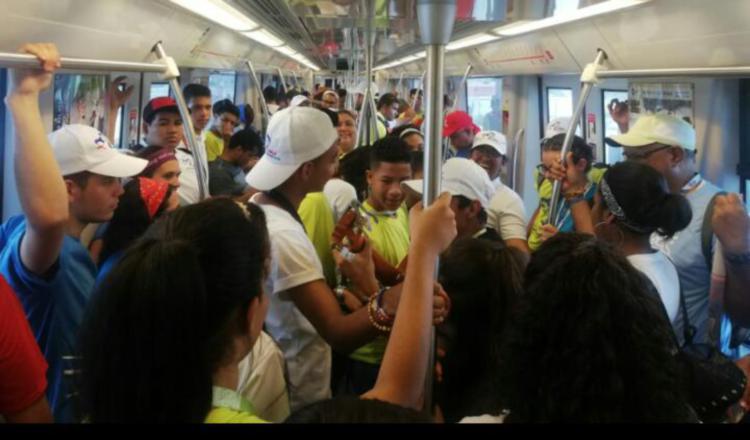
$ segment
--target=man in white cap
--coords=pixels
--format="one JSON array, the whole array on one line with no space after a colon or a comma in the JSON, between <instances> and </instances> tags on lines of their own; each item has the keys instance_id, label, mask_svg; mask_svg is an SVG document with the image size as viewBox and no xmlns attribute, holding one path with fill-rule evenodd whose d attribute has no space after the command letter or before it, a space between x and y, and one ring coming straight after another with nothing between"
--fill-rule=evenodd
<instances>
[{"instance_id":1,"label":"man in white cap","mask_svg":"<svg viewBox=\"0 0 750 440\"><path fill-rule=\"evenodd\" d=\"M54 70L59 67L59 54L53 44L26 45L22 51L38 56L44 69L13 71L12 87L6 101L14 122L16 141L14 158L16 185L24 215L11 218L0 229L0 270L20 299L30 325L49 365L47 396L56 422L74 422L71 379L63 373L76 367L64 359L76 353L77 333L94 287L96 268L87 250L79 241L81 232L87 224L110 221L123 190L119 179L138 174L147 166L147 161L118 153L103 134L94 128L82 125L68 125L54 132L47 139L39 108L39 94L51 84Z\"/></svg>"},{"instance_id":2,"label":"man in white cap","mask_svg":"<svg viewBox=\"0 0 750 440\"><path fill-rule=\"evenodd\" d=\"M669 256L677 268L690 323L698 329L693 341L716 343L719 336L718 324L711 325L721 312L722 292L724 308L736 326L750 327L750 221L740 196L736 194L722 195L720 189L701 177L696 162L696 137L694 128L682 119L663 114L641 116L627 133L615 136L607 140L610 145L623 147L625 159L646 164L657 170L664 176L671 191L682 194L689 200L693 213L691 224L683 231L668 240L652 237L652 245ZM731 331L731 324L725 320L722 330L722 338L734 337L736 343L749 343L746 335ZM738 357L747 354L747 351L731 353ZM682 326L682 317L677 324ZM682 339L682 331L677 334Z\"/></svg>"},{"instance_id":3,"label":"man in white cap","mask_svg":"<svg viewBox=\"0 0 750 440\"><path fill-rule=\"evenodd\" d=\"M457 233L456 239L465 238L476 238L499 242L502 242L502 238L487 222L487 209L495 190L485 171L474 162L461 158L450 158L443 164L442 173L441 191L450 193L452 197L451 208L454 212L456 221ZM423 180L410 180L403 183L407 190L421 197L423 189Z\"/></svg>"},{"instance_id":4,"label":"man in white cap","mask_svg":"<svg viewBox=\"0 0 750 440\"><path fill-rule=\"evenodd\" d=\"M339 352L347 353L375 339L388 324L387 320L394 315L398 301L397 289L382 289L375 278L368 245L362 253L348 255L340 269L353 283L358 295L381 300L382 307L364 307L347 315L343 314L336 295L326 283L320 261L312 243L306 234L297 210L307 193L321 191L337 166L337 133L329 117L323 112L314 108L296 107L280 111L272 117L268 129L266 153L247 176L248 185L262 192L251 199L265 210L272 247L272 260L266 290L271 299L265 327L283 350L289 372L289 386L292 411L330 397L331 346Z\"/></svg>"},{"instance_id":5,"label":"man in white cap","mask_svg":"<svg viewBox=\"0 0 750 440\"><path fill-rule=\"evenodd\" d=\"M495 131L482 131L475 136L473 146L470 153L470 158L485 170L492 181L495 192L487 208L488 216L488 225L498 232L508 246L514 247L527 254L529 253L526 235L526 214L524 205L520 196L501 181L500 176L503 168L507 162L507 140L502 133Z\"/></svg>"}]
</instances>

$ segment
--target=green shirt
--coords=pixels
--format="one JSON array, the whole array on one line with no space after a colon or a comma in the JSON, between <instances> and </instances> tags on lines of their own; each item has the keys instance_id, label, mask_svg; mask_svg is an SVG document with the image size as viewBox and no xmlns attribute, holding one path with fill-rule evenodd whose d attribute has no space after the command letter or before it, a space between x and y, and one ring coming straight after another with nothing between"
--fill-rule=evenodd
<instances>
[{"instance_id":1,"label":"green shirt","mask_svg":"<svg viewBox=\"0 0 750 440\"><path fill-rule=\"evenodd\" d=\"M213 390L212 408L206 418L205 423L213 424L256 423L268 423L254 415L254 409L250 403L235 391L214 385Z\"/></svg>"},{"instance_id":2,"label":"green shirt","mask_svg":"<svg viewBox=\"0 0 750 440\"><path fill-rule=\"evenodd\" d=\"M409 235L408 213L404 205L393 213L379 213L374 210L367 200L361 207L365 208L359 212L368 219L368 225L364 231L371 243L374 250L378 252L385 260L396 268L407 256L410 242ZM376 365L381 363L387 342L387 338L383 335L354 351L350 356L354 360Z\"/></svg>"},{"instance_id":3,"label":"green shirt","mask_svg":"<svg viewBox=\"0 0 750 440\"><path fill-rule=\"evenodd\" d=\"M205 137L204 142L207 154L207 160L210 162L214 161L218 157L222 155L224 147L224 143L223 139L218 136L212 131L207 131Z\"/></svg>"},{"instance_id":4,"label":"green shirt","mask_svg":"<svg viewBox=\"0 0 750 440\"><path fill-rule=\"evenodd\" d=\"M315 193L308 193L298 208L298 213L303 222L307 234L314 246L322 265L327 284L332 288L336 286L336 268L331 248L331 238L334 228L334 222L333 213L328 201L323 192L317 192Z\"/></svg>"}]
</instances>

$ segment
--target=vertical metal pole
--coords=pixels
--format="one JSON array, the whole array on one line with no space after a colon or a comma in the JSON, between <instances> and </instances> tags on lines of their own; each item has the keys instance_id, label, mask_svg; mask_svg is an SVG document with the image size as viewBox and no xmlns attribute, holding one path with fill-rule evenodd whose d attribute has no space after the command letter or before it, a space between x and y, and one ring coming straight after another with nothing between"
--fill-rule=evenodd
<instances>
[{"instance_id":1,"label":"vertical metal pole","mask_svg":"<svg viewBox=\"0 0 750 440\"><path fill-rule=\"evenodd\" d=\"M182 118L185 135L185 139L189 148L193 155L199 192L199 199L202 200L208 196L208 171L206 154L204 145L197 142L189 108L185 100L177 77L169 78L169 83L173 92ZM168 58L160 41L151 49L156 55L158 59L164 59Z\"/></svg>"},{"instance_id":2,"label":"vertical metal pole","mask_svg":"<svg viewBox=\"0 0 750 440\"><path fill-rule=\"evenodd\" d=\"M514 139L514 146L512 168L511 189L515 191L519 186L518 181L518 173L519 151L526 129L522 128L518 130Z\"/></svg>"},{"instance_id":3,"label":"vertical metal pole","mask_svg":"<svg viewBox=\"0 0 750 440\"><path fill-rule=\"evenodd\" d=\"M281 68L277 68L278 76L279 74L281 84L283 88L284 93L287 94L288 92L287 84L282 71Z\"/></svg>"},{"instance_id":4,"label":"vertical metal pole","mask_svg":"<svg viewBox=\"0 0 750 440\"><path fill-rule=\"evenodd\" d=\"M268 108L267 103L263 94L262 86L257 77L256 72L252 63L249 59L246 63L250 72L253 82L259 95L261 107L261 111L262 139L266 140L265 138L267 131L268 123L270 119L270 112Z\"/></svg>"},{"instance_id":5,"label":"vertical metal pole","mask_svg":"<svg viewBox=\"0 0 750 440\"><path fill-rule=\"evenodd\" d=\"M425 130L423 205L428 206L435 201L440 192L442 157L441 145L443 120L444 71L445 59L445 46L450 40L456 15L456 0L418 0L417 9L422 43L426 45L427 63L425 97ZM435 330L432 326L431 342L424 387L424 398L425 408L431 412L433 408L433 377L435 362ZM436 260L436 275L439 263Z\"/></svg>"},{"instance_id":6,"label":"vertical metal pole","mask_svg":"<svg viewBox=\"0 0 750 440\"><path fill-rule=\"evenodd\" d=\"M427 49L427 68L425 98L425 118L424 171L423 203L426 207L434 202L440 193L441 169L443 160L442 143L443 100L444 88L444 66L445 58L444 45L429 45Z\"/></svg>"},{"instance_id":7,"label":"vertical metal pole","mask_svg":"<svg viewBox=\"0 0 750 440\"><path fill-rule=\"evenodd\" d=\"M374 0L364 0L366 4L367 10L366 43L365 51L366 65L366 82L367 86L363 98L363 106L361 110L357 140L357 146L364 145L371 145L374 137L375 141L379 139L379 134L377 128L376 108L372 91L372 68L374 40L372 31L374 26L375 5ZM361 143L364 138L365 143Z\"/></svg>"},{"instance_id":8,"label":"vertical metal pole","mask_svg":"<svg viewBox=\"0 0 750 440\"><path fill-rule=\"evenodd\" d=\"M586 102L595 84L586 82L583 85L580 96L572 118L571 123L566 134L561 152L561 165L566 166L566 157L571 148L577 127L579 123L585 107ZM548 224L554 224L560 204L560 198L562 187L562 181L555 180L553 186L553 193L550 201L549 214L547 221ZM607 57L603 50L599 50L594 63L599 66Z\"/></svg>"}]
</instances>

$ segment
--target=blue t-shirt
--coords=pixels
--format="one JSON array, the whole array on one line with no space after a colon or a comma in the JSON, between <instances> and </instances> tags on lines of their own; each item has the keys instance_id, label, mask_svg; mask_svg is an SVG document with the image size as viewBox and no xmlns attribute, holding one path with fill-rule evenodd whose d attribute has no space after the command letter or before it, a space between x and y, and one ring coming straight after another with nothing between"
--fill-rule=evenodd
<instances>
[{"instance_id":1,"label":"blue t-shirt","mask_svg":"<svg viewBox=\"0 0 750 440\"><path fill-rule=\"evenodd\" d=\"M39 276L26 269L21 261L20 246L26 228L25 217L18 216L10 219L0 227L0 270L20 299L32 330L49 366L47 373L48 386L47 396L56 422L75 422L71 395L74 391L72 384L73 378L64 374L65 370L76 368L76 364L62 357L75 355L79 329L94 286L96 268L87 251L78 240L66 235L58 260L46 276Z\"/></svg>"},{"instance_id":2,"label":"blue t-shirt","mask_svg":"<svg viewBox=\"0 0 750 440\"><path fill-rule=\"evenodd\" d=\"M118 264L124 253L124 249L116 252L111 255L104 261L100 263L98 273L96 279L96 287L100 286L103 281L117 264Z\"/></svg>"}]
</instances>

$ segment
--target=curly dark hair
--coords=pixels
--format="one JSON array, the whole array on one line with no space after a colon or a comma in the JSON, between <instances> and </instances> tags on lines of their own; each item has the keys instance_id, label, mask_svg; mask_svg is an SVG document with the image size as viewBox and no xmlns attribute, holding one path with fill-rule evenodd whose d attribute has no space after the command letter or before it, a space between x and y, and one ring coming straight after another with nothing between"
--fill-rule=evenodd
<instances>
[{"instance_id":1,"label":"curly dark hair","mask_svg":"<svg viewBox=\"0 0 750 440\"><path fill-rule=\"evenodd\" d=\"M646 279L609 245L583 234L559 234L546 242L533 256L525 274L525 291L508 332L502 355L504 365L500 372L510 414L508 421L521 422L678 422L692 420L684 391L681 370L674 355L676 349L670 326L657 299L648 293Z\"/></svg>"},{"instance_id":2,"label":"curly dark hair","mask_svg":"<svg viewBox=\"0 0 750 440\"><path fill-rule=\"evenodd\" d=\"M446 349L446 357L442 359L443 381L437 386L436 399L447 423L457 422L465 417L486 414L495 414L503 406L497 372L501 367L500 354L502 341L512 313L522 293L525 258L516 249L507 247L502 243L472 238L457 239L441 258L439 281L451 299L452 309L447 321L437 329L440 345Z\"/></svg>"}]
</instances>

